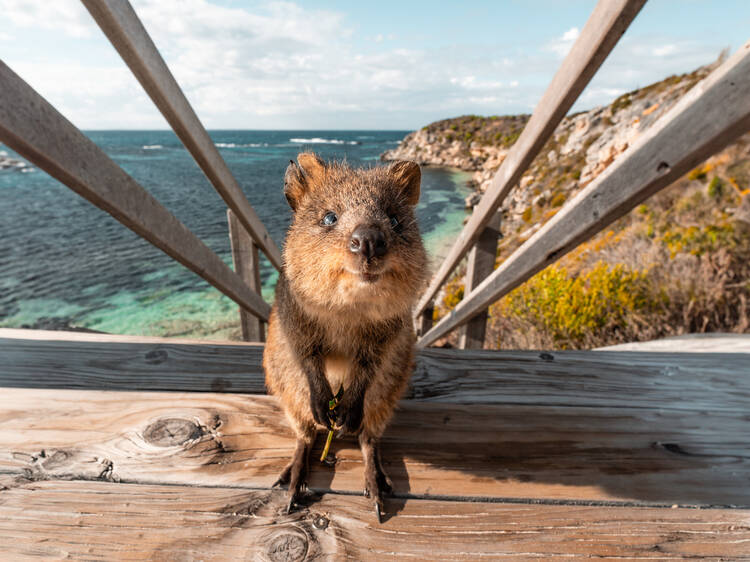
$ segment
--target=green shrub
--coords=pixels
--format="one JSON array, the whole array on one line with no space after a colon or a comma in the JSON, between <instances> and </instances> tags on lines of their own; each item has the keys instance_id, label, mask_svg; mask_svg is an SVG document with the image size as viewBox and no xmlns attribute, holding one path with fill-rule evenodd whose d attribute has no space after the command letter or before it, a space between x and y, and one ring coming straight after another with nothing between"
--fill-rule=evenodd
<instances>
[{"instance_id":1,"label":"green shrub","mask_svg":"<svg viewBox=\"0 0 750 562\"><path fill-rule=\"evenodd\" d=\"M710 198L716 199L720 199L723 194L723 182L718 176L714 176L708 186L707 191Z\"/></svg>"},{"instance_id":2,"label":"green shrub","mask_svg":"<svg viewBox=\"0 0 750 562\"><path fill-rule=\"evenodd\" d=\"M611 109L612 115L616 114L619 110L627 107L632 104L632 99L630 93L626 93L617 98L611 105Z\"/></svg>"},{"instance_id":3,"label":"green shrub","mask_svg":"<svg viewBox=\"0 0 750 562\"><path fill-rule=\"evenodd\" d=\"M620 331L628 329L628 320L657 308L661 300L644 272L630 270L623 265L610 266L600 261L587 273L577 276L570 276L565 267L551 266L502 299L499 313L521 319L549 333L560 347L580 347L593 335L600 336L604 330Z\"/></svg>"}]
</instances>

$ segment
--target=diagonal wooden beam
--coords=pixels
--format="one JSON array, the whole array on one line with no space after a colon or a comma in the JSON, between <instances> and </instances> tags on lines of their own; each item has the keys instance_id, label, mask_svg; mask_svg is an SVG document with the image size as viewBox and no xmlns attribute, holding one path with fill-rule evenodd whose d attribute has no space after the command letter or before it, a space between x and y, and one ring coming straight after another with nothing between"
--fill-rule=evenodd
<instances>
[{"instance_id":1,"label":"diagonal wooden beam","mask_svg":"<svg viewBox=\"0 0 750 562\"><path fill-rule=\"evenodd\" d=\"M492 182L422 296L415 311L415 317L419 318L422 312L429 307L440 288L461 260L476 242L512 188L520 179L610 52L647 0L600 0L573 46L536 107L528 123L496 173Z\"/></svg>"},{"instance_id":2,"label":"diagonal wooden beam","mask_svg":"<svg viewBox=\"0 0 750 562\"><path fill-rule=\"evenodd\" d=\"M200 276L248 311L265 320L270 312L270 307L258 294L254 292L204 243L50 104L0 60L0 140L96 206L107 212L124 225Z\"/></svg>"},{"instance_id":3,"label":"diagonal wooden beam","mask_svg":"<svg viewBox=\"0 0 750 562\"><path fill-rule=\"evenodd\" d=\"M467 321L504 295L628 212L648 197L672 183L701 162L725 147L750 129L750 41L732 57L705 79L690 90L674 107L649 129L621 156L591 183L566 204L558 213L506 260L450 313L423 336L417 345L424 347Z\"/></svg>"},{"instance_id":4,"label":"diagonal wooden beam","mask_svg":"<svg viewBox=\"0 0 750 562\"><path fill-rule=\"evenodd\" d=\"M282 255L270 235L243 193L239 185L188 101L132 7L127 0L82 0L82 2L156 105L214 187L276 269L281 269Z\"/></svg>"}]
</instances>

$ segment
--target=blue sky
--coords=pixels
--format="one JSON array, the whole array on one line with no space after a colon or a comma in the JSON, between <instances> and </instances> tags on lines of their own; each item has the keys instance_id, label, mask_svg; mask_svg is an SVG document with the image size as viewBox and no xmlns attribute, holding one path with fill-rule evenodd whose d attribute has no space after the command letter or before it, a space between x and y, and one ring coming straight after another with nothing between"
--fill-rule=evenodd
<instances>
[{"instance_id":1,"label":"blue sky","mask_svg":"<svg viewBox=\"0 0 750 562\"><path fill-rule=\"evenodd\" d=\"M207 128L261 129L415 129L434 120L464 114L510 114L531 112L596 2L584 0L540 0L449 3L423 2L356 2L335 0L311 2L256 2L237 0L132 0L134 6ZM78 0L0 0L4 21L0 29L0 52L3 60L82 129L162 129L168 126ZM577 103L575 110L606 103L624 92L713 61L723 48L738 49L750 36L750 1L650 0Z\"/></svg>"}]
</instances>

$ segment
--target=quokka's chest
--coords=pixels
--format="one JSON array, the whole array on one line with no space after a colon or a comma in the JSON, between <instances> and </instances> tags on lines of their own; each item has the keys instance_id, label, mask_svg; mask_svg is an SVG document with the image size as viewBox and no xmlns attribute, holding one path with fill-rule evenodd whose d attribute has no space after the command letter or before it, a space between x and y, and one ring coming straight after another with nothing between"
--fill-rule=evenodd
<instances>
[{"instance_id":1,"label":"quokka's chest","mask_svg":"<svg viewBox=\"0 0 750 562\"><path fill-rule=\"evenodd\" d=\"M324 359L324 365L325 375L332 392L336 394L340 388L347 389L350 384L352 373L352 366L353 362L351 358L345 355L336 353L328 354Z\"/></svg>"}]
</instances>

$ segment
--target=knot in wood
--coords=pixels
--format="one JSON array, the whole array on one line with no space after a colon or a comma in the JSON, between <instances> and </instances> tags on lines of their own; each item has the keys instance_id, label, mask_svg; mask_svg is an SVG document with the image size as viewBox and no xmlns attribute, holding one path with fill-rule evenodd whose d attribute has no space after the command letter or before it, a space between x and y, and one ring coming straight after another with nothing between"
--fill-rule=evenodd
<instances>
[{"instance_id":1,"label":"knot in wood","mask_svg":"<svg viewBox=\"0 0 750 562\"><path fill-rule=\"evenodd\" d=\"M168 351L161 349L157 349L147 352L145 355L145 362L148 364L159 364L165 362L168 358Z\"/></svg>"},{"instance_id":2,"label":"knot in wood","mask_svg":"<svg viewBox=\"0 0 750 562\"><path fill-rule=\"evenodd\" d=\"M163 447L180 446L203 435L203 431L200 426L193 421L180 418L162 418L151 424L144 430L143 435L144 440L149 443L156 446Z\"/></svg>"},{"instance_id":3,"label":"knot in wood","mask_svg":"<svg viewBox=\"0 0 750 562\"><path fill-rule=\"evenodd\" d=\"M308 542L306 537L298 533L284 532L273 537L268 545L267 552L268 559L274 562L294 562L304 560L307 554L308 548Z\"/></svg>"}]
</instances>

